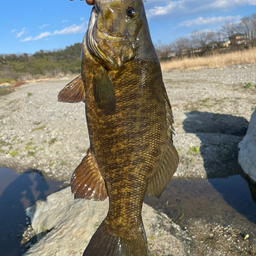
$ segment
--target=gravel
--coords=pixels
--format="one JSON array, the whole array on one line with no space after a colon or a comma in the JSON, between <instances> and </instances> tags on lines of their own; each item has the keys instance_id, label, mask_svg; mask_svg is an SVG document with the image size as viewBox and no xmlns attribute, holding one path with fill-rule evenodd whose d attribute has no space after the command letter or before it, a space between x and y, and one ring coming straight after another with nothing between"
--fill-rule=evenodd
<instances>
[{"instance_id":1,"label":"gravel","mask_svg":"<svg viewBox=\"0 0 256 256\"><path fill-rule=\"evenodd\" d=\"M241 66L235 66L227 68L209 69L190 71L178 71L164 72L163 77L173 109L175 122L176 134L174 138L174 143L180 155L180 164L173 178L198 178L221 177L242 172L237 162L238 144L242 139L246 132L251 115L256 105L256 88L244 88L245 83L256 83L256 64ZM84 103L68 104L61 103L57 101L58 92L71 80L67 78L63 79L29 83L15 89L13 93L0 97L0 162L2 167L10 167L21 173L30 168L39 170L45 175L68 183L72 173L85 155L89 145L89 141L85 114ZM227 168L219 168L223 165Z\"/></svg>"},{"instance_id":2,"label":"gravel","mask_svg":"<svg viewBox=\"0 0 256 256\"><path fill-rule=\"evenodd\" d=\"M180 161L178 169L174 175L174 179L187 179L176 182L187 183L176 185L185 192L182 204L184 208L184 201L193 202L193 208L190 203L188 208L194 210L195 216L191 213L189 218L183 214L183 209L177 212L178 216L176 222L191 239L189 255L256 255L255 238L255 224L248 221L244 216L239 214L227 202L221 203L223 199L221 194L209 185L202 185L201 179L224 177L243 173L238 163L238 144L243 138L247 130L251 115L256 106L256 88L245 88L246 83L256 83L256 64L236 66L225 68L190 71L178 71L164 72L163 77L172 106L174 114L176 133L174 143L180 155ZM89 146L89 141L85 116L84 103L70 104L58 103L57 98L58 92L72 79L62 79L30 83L15 89L13 93L0 97L0 166L13 168L19 173L31 168L40 170L44 175L68 183L72 173L83 158ZM150 199L164 201L152 204L169 209L168 201L173 197L170 210L174 212L180 203L181 191L174 187L172 182L171 187L167 187L160 199ZM207 200L214 209L204 209L204 215L198 215L199 206L204 205ZM160 253L160 248L150 248L153 252ZM194 190L199 190L194 197ZM190 194L193 198L197 202L192 201ZM212 196L218 194L218 198ZM164 195L168 196L166 201ZM190 179L199 179L194 181Z\"/></svg>"}]
</instances>

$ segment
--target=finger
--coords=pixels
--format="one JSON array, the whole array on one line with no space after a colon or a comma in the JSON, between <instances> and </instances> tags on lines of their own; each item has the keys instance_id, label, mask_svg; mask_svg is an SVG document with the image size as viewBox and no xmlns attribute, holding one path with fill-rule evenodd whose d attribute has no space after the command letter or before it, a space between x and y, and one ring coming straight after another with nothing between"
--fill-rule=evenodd
<instances>
[{"instance_id":1,"label":"finger","mask_svg":"<svg viewBox=\"0 0 256 256\"><path fill-rule=\"evenodd\" d=\"M86 3L89 5L94 5L94 0L86 0Z\"/></svg>"}]
</instances>

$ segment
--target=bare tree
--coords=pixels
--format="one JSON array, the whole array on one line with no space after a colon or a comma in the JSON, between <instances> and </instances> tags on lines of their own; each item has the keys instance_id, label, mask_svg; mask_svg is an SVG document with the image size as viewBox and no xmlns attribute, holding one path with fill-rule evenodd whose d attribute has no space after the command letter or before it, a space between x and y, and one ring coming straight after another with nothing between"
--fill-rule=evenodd
<instances>
[{"instance_id":1,"label":"bare tree","mask_svg":"<svg viewBox=\"0 0 256 256\"><path fill-rule=\"evenodd\" d=\"M250 16L245 16L247 17L242 18L240 22L237 27L237 31L243 34L245 34L246 38L250 40L251 38L252 24L252 20Z\"/></svg>"},{"instance_id":2,"label":"bare tree","mask_svg":"<svg viewBox=\"0 0 256 256\"><path fill-rule=\"evenodd\" d=\"M195 49L200 48L202 46L201 43L200 36L200 32L197 30L193 30L190 34L192 48Z\"/></svg>"},{"instance_id":3,"label":"bare tree","mask_svg":"<svg viewBox=\"0 0 256 256\"><path fill-rule=\"evenodd\" d=\"M163 44L159 39L157 43L155 46L156 51L159 58L159 59L166 60L167 60L170 52L174 50L174 49L172 44Z\"/></svg>"},{"instance_id":4,"label":"bare tree","mask_svg":"<svg viewBox=\"0 0 256 256\"><path fill-rule=\"evenodd\" d=\"M212 31L204 31L206 30L201 31L193 30L190 35L191 39L192 48L195 49L201 48L204 47L211 42L216 41L217 39L217 37L216 32Z\"/></svg>"},{"instance_id":5,"label":"bare tree","mask_svg":"<svg viewBox=\"0 0 256 256\"><path fill-rule=\"evenodd\" d=\"M177 38L173 44L173 46L175 50L179 56L184 55L189 55L190 53L191 47L192 49L192 44L190 38L188 37L181 37Z\"/></svg>"},{"instance_id":6,"label":"bare tree","mask_svg":"<svg viewBox=\"0 0 256 256\"><path fill-rule=\"evenodd\" d=\"M236 33L237 29L237 27L235 23L234 24L233 20L229 20L231 21L227 21L221 26L221 30L220 31L225 38L228 39L229 39L229 37Z\"/></svg>"},{"instance_id":7,"label":"bare tree","mask_svg":"<svg viewBox=\"0 0 256 256\"><path fill-rule=\"evenodd\" d=\"M216 38L217 42L219 42L223 41L223 34L219 31L217 31L216 34Z\"/></svg>"},{"instance_id":8,"label":"bare tree","mask_svg":"<svg viewBox=\"0 0 256 256\"><path fill-rule=\"evenodd\" d=\"M207 44L214 41L217 41L217 33L214 31L207 31L206 34L206 40Z\"/></svg>"},{"instance_id":9,"label":"bare tree","mask_svg":"<svg viewBox=\"0 0 256 256\"><path fill-rule=\"evenodd\" d=\"M253 31L252 35L252 39L255 40L256 38L256 13L255 13L253 14L252 15L252 33Z\"/></svg>"}]
</instances>

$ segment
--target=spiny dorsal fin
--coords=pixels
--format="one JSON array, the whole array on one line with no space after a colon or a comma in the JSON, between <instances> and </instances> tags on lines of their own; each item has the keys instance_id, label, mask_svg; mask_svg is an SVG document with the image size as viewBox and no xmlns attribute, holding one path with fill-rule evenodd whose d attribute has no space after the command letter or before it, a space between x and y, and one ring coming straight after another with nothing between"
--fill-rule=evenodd
<instances>
[{"instance_id":1,"label":"spiny dorsal fin","mask_svg":"<svg viewBox=\"0 0 256 256\"><path fill-rule=\"evenodd\" d=\"M103 110L106 115L110 114L114 114L116 109L116 100L114 88L112 82L109 77L107 71L102 67L101 71L94 74L93 83L94 95L95 101L99 109Z\"/></svg>"},{"instance_id":2,"label":"spiny dorsal fin","mask_svg":"<svg viewBox=\"0 0 256 256\"><path fill-rule=\"evenodd\" d=\"M160 197L161 194L176 170L178 165L179 159L178 153L173 145L172 135L174 134L173 121L173 116L170 102L169 101L168 96L165 89L164 90L164 95L166 115L167 129L167 138L165 143L165 147L163 151L161 161L154 175L148 180L147 195L153 196Z\"/></svg>"},{"instance_id":3,"label":"spiny dorsal fin","mask_svg":"<svg viewBox=\"0 0 256 256\"><path fill-rule=\"evenodd\" d=\"M107 197L107 191L105 185L104 179L103 179L99 170L98 165L94 156L93 152L89 149L86 156L79 165L74 172L71 179L71 188L72 192L74 195L75 199L79 198L83 198L91 200L100 201L98 200L104 201Z\"/></svg>"},{"instance_id":4,"label":"spiny dorsal fin","mask_svg":"<svg viewBox=\"0 0 256 256\"><path fill-rule=\"evenodd\" d=\"M85 99L85 94L84 85L80 74L78 77L77 77L66 85L59 93L58 96L58 101L62 102L75 103L86 100Z\"/></svg>"}]
</instances>

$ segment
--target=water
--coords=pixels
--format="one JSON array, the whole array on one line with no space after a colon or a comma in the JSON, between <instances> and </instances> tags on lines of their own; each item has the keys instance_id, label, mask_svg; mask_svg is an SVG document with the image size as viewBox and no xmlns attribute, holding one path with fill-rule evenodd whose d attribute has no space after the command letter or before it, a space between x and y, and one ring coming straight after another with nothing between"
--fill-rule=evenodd
<instances>
[{"instance_id":1,"label":"water","mask_svg":"<svg viewBox=\"0 0 256 256\"><path fill-rule=\"evenodd\" d=\"M26 217L24 211L27 207L33 205L38 199L44 199L48 195L60 189L63 182L57 182L59 181L45 179L41 174L35 171L31 170L23 174L17 174L12 169L6 168L0 168L0 255L9 256L21 256L26 248L27 244L20 245L22 238L21 236L26 227Z\"/></svg>"},{"instance_id":2,"label":"water","mask_svg":"<svg viewBox=\"0 0 256 256\"><path fill-rule=\"evenodd\" d=\"M200 179L192 180L182 180L174 179L170 181L160 198L151 197L145 196L145 202L157 210L166 213L169 217L183 228L192 226L196 228L198 220L203 220L203 223L219 223L225 226L231 225L244 234L250 234L250 241L255 241L256 237L256 184L249 181L246 176L235 175L225 178L221 178L204 180ZM21 236L25 228L26 217L24 211L27 207L33 204L36 200L45 198L49 194L59 190L62 183L52 180L47 180L37 172L32 171L22 174L16 174L12 169L4 168L0 168L0 255L9 256L20 256L26 248L26 244L20 246ZM220 246L217 240L215 246ZM192 235L197 235L196 230ZM204 239L202 235L199 239ZM227 243L223 238L223 243ZM197 255L205 255L200 253Z\"/></svg>"},{"instance_id":3,"label":"water","mask_svg":"<svg viewBox=\"0 0 256 256\"><path fill-rule=\"evenodd\" d=\"M5 95L11 93L14 89L14 87L12 86L1 86L0 89L0 96Z\"/></svg>"},{"instance_id":4,"label":"water","mask_svg":"<svg viewBox=\"0 0 256 256\"><path fill-rule=\"evenodd\" d=\"M189 180L182 180L174 179L170 181L160 198L149 197L145 196L145 202L158 210L162 210L170 217L174 220L179 220L183 214L182 220L203 217L206 219L215 219L219 216L222 216L222 219L227 222L238 221L239 217L245 217L249 226L251 222L256 225L256 184L254 184L239 175L235 175L227 178L220 178L204 180L203 179Z\"/></svg>"},{"instance_id":5,"label":"water","mask_svg":"<svg viewBox=\"0 0 256 256\"><path fill-rule=\"evenodd\" d=\"M145 202L154 208L158 211L163 212L183 229L188 231L189 236L192 237L192 242L194 247L193 252L197 255L221 255L215 253L220 252L224 255L256 255L250 252L250 248L256 244L256 183L250 182L245 176L236 175L225 178L218 178L205 180L201 179L191 180L184 180L172 179L169 183L159 199L152 197L145 196ZM242 247L243 252L231 254L232 251L240 250ZM244 241L245 235L249 235L248 241ZM214 252L207 251L207 248L213 248ZM225 228L232 231L224 231ZM215 234L210 238L210 234ZM237 249L239 245L240 249Z\"/></svg>"}]
</instances>

